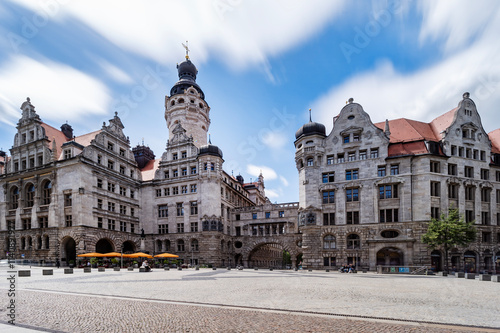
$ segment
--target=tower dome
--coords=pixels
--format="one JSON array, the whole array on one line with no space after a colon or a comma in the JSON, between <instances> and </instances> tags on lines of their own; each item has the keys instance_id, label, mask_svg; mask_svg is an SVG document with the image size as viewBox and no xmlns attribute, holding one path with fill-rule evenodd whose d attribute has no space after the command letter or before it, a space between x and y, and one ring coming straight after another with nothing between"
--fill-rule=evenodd
<instances>
[{"instance_id":1,"label":"tower dome","mask_svg":"<svg viewBox=\"0 0 500 333\"><path fill-rule=\"evenodd\" d=\"M217 156L221 158L223 158L223 154L220 148L218 146L210 144L206 145L200 147L198 156L207 155Z\"/></svg>"},{"instance_id":2,"label":"tower dome","mask_svg":"<svg viewBox=\"0 0 500 333\"><path fill-rule=\"evenodd\" d=\"M298 139L302 137L303 136L315 135L315 134L319 135L326 136L326 129L324 125L319 123L310 121L302 126L295 134L296 139Z\"/></svg>"},{"instance_id":3,"label":"tower dome","mask_svg":"<svg viewBox=\"0 0 500 333\"><path fill-rule=\"evenodd\" d=\"M183 94L189 87L193 86L200 94L202 99L206 98L202 90L196 82L196 78L198 71L196 67L189 58L188 58L181 63L177 65L179 81L177 81L171 89L170 94L172 96L179 94Z\"/></svg>"}]
</instances>

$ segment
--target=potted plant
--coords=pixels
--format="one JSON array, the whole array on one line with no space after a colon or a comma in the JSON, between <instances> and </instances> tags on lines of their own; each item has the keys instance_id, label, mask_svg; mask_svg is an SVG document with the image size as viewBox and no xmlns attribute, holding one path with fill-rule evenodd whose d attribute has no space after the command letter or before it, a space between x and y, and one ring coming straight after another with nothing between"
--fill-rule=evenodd
<instances>
[{"instance_id":1,"label":"potted plant","mask_svg":"<svg viewBox=\"0 0 500 333\"><path fill-rule=\"evenodd\" d=\"M74 268L75 264L75 261L74 260L70 260L69 262L69 266L70 268Z\"/></svg>"},{"instance_id":2,"label":"potted plant","mask_svg":"<svg viewBox=\"0 0 500 333\"><path fill-rule=\"evenodd\" d=\"M90 261L92 268L97 268L98 260L97 258L91 258Z\"/></svg>"},{"instance_id":3,"label":"potted plant","mask_svg":"<svg viewBox=\"0 0 500 333\"><path fill-rule=\"evenodd\" d=\"M111 259L112 266L113 264L113 267L117 267L119 263L118 259L114 258Z\"/></svg>"},{"instance_id":4,"label":"potted plant","mask_svg":"<svg viewBox=\"0 0 500 333\"><path fill-rule=\"evenodd\" d=\"M138 268L138 263L135 259L133 262L133 266L134 268Z\"/></svg>"}]
</instances>

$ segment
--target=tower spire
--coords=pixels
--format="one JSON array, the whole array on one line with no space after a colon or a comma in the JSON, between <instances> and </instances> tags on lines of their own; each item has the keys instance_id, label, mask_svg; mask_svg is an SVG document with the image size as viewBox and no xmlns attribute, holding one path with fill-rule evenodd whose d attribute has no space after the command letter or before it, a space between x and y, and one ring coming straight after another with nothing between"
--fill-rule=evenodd
<instances>
[{"instance_id":1,"label":"tower spire","mask_svg":"<svg viewBox=\"0 0 500 333\"><path fill-rule=\"evenodd\" d=\"M311 107L309 110L310 122L312 122L312 112Z\"/></svg>"},{"instance_id":2,"label":"tower spire","mask_svg":"<svg viewBox=\"0 0 500 333\"><path fill-rule=\"evenodd\" d=\"M185 55L186 60L189 60L189 56L188 52L190 51L188 47L188 41L186 41L186 44L182 43L182 46L185 48L186 52L186 57Z\"/></svg>"}]
</instances>

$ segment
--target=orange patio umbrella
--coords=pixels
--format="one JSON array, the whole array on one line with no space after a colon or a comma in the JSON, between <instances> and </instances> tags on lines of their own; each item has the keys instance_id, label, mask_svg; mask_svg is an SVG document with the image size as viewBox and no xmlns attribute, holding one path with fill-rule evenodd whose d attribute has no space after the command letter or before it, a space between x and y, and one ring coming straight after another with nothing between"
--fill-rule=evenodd
<instances>
[{"instance_id":1,"label":"orange patio umbrella","mask_svg":"<svg viewBox=\"0 0 500 333\"><path fill-rule=\"evenodd\" d=\"M156 255L153 257L158 258L175 258L179 257L178 255L167 253L164 253Z\"/></svg>"},{"instance_id":2,"label":"orange patio umbrella","mask_svg":"<svg viewBox=\"0 0 500 333\"><path fill-rule=\"evenodd\" d=\"M100 257L103 255L100 253L93 252L89 253L86 253L78 255L76 256L79 257Z\"/></svg>"},{"instance_id":3,"label":"orange patio umbrella","mask_svg":"<svg viewBox=\"0 0 500 333\"><path fill-rule=\"evenodd\" d=\"M109 252L111 253L106 253L101 256L105 257L121 257L122 255L121 253L115 252ZM123 256L125 257L125 253Z\"/></svg>"},{"instance_id":4,"label":"orange patio umbrella","mask_svg":"<svg viewBox=\"0 0 500 333\"><path fill-rule=\"evenodd\" d=\"M138 258L142 257L147 258L153 258L153 256L145 253L139 252L136 253L124 255L123 256L127 258Z\"/></svg>"}]
</instances>

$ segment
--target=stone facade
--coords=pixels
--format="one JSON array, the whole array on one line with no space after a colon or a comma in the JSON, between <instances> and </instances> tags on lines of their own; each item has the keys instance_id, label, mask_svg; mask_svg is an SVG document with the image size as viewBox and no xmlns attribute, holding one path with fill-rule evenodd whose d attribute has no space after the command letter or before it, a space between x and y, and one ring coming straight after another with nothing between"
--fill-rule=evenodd
<instances>
[{"instance_id":1,"label":"stone facade","mask_svg":"<svg viewBox=\"0 0 500 333\"><path fill-rule=\"evenodd\" d=\"M485 133L473 100L466 93L456 108L427 123L402 118L375 124L361 106L351 99L334 119L333 130L327 136L324 125L310 121L296 132L295 159L299 180L299 203L271 204L265 195L264 177L260 175L254 182L246 183L241 175L234 177L223 170L224 161L222 151L207 139L210 110L202 90L196 82L197 69L188 57L178 67L179 79L165 99L165 117L170 135L160 159L144 144L132 148L117 114L98 131L75 137L71 125L63 124L60 130L43 123L29 99L21 105L22 114L10 153L0 152L0 257L13 250L16 258L54 262L59 258L64 266L84 252L143 251L153 254L168 252L177 254L182 262L198 265L261 267L284 267L299 266L316 269L330 268L350 263L373 270L379 265L432 266L439 271L443 266L443 253L439 250L432 251L420 242L430 220L454 206L469 220L475 220L479 238L468 247L451 249L450 268L494 271L500 267L500 130Z\"/></svg>"}]
</instances>

